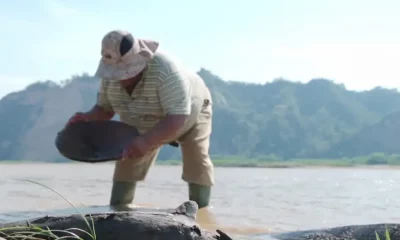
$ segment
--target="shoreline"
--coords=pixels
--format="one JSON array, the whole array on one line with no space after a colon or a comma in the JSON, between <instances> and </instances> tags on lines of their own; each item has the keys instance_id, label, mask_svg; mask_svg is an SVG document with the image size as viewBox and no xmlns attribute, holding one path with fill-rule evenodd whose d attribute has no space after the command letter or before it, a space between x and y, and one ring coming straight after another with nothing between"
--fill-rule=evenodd
<instances>
[{"instance_id":1,"label":"shoreline","mask_svg":"<svg viewBox=\"0 0 400 240\"><path fill-rule=\"evenodd\" d=\"M305 163L293 161L287 162L272 162L268 163L258 162L240 162L234 161L230 162L225 160L221 161L215 160L217 161L213 161L215 168L258 168L281 169L298 169L302 168L315 169L327 169L325 168L334 169L400 169L400 165L396 164L375 164L371 165L367 164L335 164L324 162L323 160L319 163L314 162L310 164L311 163ZM0 160L0 165L8 165L31 164L61 164L59 165L68 164L86 164L82 162L70 161L55 162L37 161L25 161L21 160L17 161L9 160ZM182 166L181 161L170 161L166 160L164 161L158 161L153 165L164 166ZM98 163L96 164L115 164L111 160L110 162Z\"/></svg>"}]
</instances>

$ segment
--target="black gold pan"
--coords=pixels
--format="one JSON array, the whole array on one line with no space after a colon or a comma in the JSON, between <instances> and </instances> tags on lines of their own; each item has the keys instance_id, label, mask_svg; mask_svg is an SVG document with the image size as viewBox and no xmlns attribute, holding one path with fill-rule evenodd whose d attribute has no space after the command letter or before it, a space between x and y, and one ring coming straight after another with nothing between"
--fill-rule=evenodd
<instances>
[{"instance_id":1,"label":"black gold pan","mask_svg":"<svg viewBox=\"0 0 400 240\"><path fill-rule=\"evenodd\" d=\"M119 121L109 120L111 121L92 121L86 122L82 121L71 124L67 126L61 131L57 135L55 142L57 148L61 155L71 160L82 162L94 163L112 161L117 161L122 159L122 154L125 147L130 144L134 137L138 136L139 134L138 130L134 127ZM169 144L176 147L180 146L174 142Z\"/></svg>"}]
</instances>

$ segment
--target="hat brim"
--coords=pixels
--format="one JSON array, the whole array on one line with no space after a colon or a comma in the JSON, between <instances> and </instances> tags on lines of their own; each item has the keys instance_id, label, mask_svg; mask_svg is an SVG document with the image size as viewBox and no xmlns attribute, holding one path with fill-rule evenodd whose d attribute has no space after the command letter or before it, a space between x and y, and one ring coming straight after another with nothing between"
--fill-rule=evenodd
<instances>
[{"instance_id":1,"label":"hat brim","mask_svg":"<svg viewBox=\"0 0 400 240\"><path fill-rule=\"evenodd\" d=\"M131 56L131 60L128 64L124 63L119 63L113 64L107 63L102 60L101 59L94 76L105 80L115 81L120 80L125 80L133 77L137 75L144 70L147 64L146 60L138 54Z\"/></svg>"},{"instance_id":2,"label":"hat brim","mask_svg":"<svg viewBox=\"0 0 400 240\"><path fill-rule=\"evenodd\" d=\"M99 78L106 80L112 81L125 80L134 77L143 71L147 67L147 62L151 60L153 56L159 45L158 42L150 40L139 39L137 43L139 47L139 52L133 52L128 56L128 60L126 61L115 63L108 63L101 59L97 69L94 75Z\"/></svg>"}]
</instances>

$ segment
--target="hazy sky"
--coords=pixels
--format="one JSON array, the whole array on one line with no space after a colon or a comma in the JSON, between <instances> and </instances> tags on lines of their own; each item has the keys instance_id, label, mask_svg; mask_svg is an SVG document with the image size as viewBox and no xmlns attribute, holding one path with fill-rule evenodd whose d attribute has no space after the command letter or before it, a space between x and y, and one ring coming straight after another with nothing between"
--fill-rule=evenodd
<instances>
[{"instance_id":1,"label":"hazy sky","mask_svg":"<svg viewBox=\"0 0 400 240\"><path fill-rule=\"evenodd\" d=\"M0 98L10 91L23 89L27 85L35 81L51 79L57 82L83 72L94 73L99 60L101 39L106 32L116 28L128 30L138 37L151 38L160 41L160 47L176 55L190 67L196 71L201 67L207 68L224 79L263 83L281 77L296 81L307 81L315 77L325 77L344 84L349 89L363 90L372 88L378 85L393 88L400 87L400 0L248 0L244 1L220 0L187 1L181 0L150 0L146 1L124 0L0 0L0 18L2 34L0 40L1 51L0 66Z\"/></svg>"}]
</instances>

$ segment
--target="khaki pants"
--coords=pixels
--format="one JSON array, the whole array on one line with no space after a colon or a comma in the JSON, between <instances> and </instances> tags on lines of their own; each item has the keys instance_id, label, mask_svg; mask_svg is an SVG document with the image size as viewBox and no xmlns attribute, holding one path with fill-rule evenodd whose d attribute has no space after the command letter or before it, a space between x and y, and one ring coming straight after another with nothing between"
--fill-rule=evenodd
<instances>
[{"instance_id":1,"label":"khaki pants","mask_svg":"<svg viewBox=\"0 0 400 240\"><path fill-rule=\"evenodd\" d=\"M183 166L183 170L182 179L189 183L194 183L206 186L210 186L214 185L214 167L209 155L210 136L212 131L212 109L211 104L202 108L196 119L194 125L185 133L180 137L177 140L180 144L182 154ZM139 160L135 160L117 161L115 167L113 181L131 182L138 181L144 181L150 168L154 163L159 153L160 147L151 151ZM132 164L135 162L139 162L139 164Z\"/></svg>"}]
</instances>

